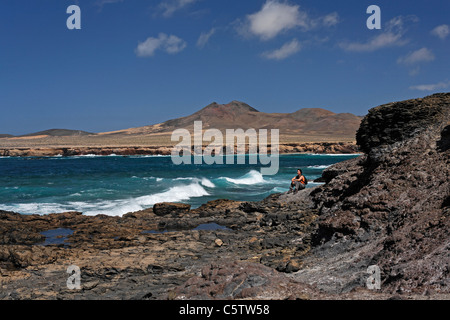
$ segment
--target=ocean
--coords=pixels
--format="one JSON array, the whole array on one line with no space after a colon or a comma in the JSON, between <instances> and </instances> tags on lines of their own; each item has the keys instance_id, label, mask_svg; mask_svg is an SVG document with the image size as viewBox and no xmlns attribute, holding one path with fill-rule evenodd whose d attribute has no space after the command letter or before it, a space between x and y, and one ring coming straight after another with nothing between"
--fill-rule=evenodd
<instances>
[{"instance_id":1,"label":"ocean","mask_svg":"<svg viewBox=\"0 0 450 320\"><path fill-rule=\"evenodd\" d=\"M280 154L278 174L271 176L263 176L260 172L260 165L250 165L247 158L246 164L222 165L174 165L170 156L101 156L47 157L43 158L29 157L0 157L0 210L12 211L24 214L45 214L78 211L86 215L95 215L102 214L116 216L152 207L157 202L181 202L191 204L193 209L211 200L220 199L228 199L244 201L258 201L274 193L284 192L288 190L291 178L295 176L297 169L301 168L309 181L308 188L320 185L312 181L321 176L322 171L332 164L356 157L357 155Z\"/></svg>"}]
</instances>

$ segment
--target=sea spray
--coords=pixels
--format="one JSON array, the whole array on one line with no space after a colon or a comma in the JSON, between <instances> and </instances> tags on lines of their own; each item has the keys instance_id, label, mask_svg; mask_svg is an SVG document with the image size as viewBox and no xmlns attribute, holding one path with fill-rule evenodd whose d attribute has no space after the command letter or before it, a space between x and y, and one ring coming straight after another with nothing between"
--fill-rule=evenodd
<instances>
[{"instance_id":1,"label":"sea spray","mask_svg":"<svg viewBox=\"0 0 450 320\"><path fill-rule=\"evenodd\" d=\"M136 199L137 203L143 206L150 206L162 202L177 202L181 201L188 200L193 197L200 197L210 195L199 183L196 182L189 185L177 186L172 187L167 191L159 193L153 195L143 196Z\"/></svg>"},{"instance_id":2,"label":"sea spray","mask_svg":"<svg viewBox=\"0 0 450 320\"><path fill-rule=\"evenodd\" d=\"M241 177L236 179L226 177L222 178L228 181L235 184L250 185L261 183L265 183L266 182L263 177L263 175L259 172L255 170L253 170Z\"/></svg>"}]
</instances>

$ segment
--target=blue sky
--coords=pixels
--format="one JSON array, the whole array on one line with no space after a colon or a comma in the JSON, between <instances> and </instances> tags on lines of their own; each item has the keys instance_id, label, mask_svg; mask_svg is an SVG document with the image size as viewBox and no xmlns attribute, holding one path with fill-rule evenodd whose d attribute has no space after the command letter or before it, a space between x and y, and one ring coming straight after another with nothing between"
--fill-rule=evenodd
<instances>
[{"instance_id":1,"label":"blue sky","mask_svg":"<svg viewBox=\"0 0 450 320\"><path fill-rule=\"evenodd\" d=\"M347 0L343 1L245 0L1 0L0 5L0 133L22 134L53 128L79 129L94 132L109 131L152 124L190 114L214 101L220 103L241 100L263 112L293 112L304 107L321 107L336 112L349 112L364 116L368 109L384 103L425 96L437 92L448 92L450 87L450 0L410 1L377 1ZM81 30L68 30L66 8L73 3L81 8ZM366 8L373 3L381 8L381 30L368 30Z\"/></svg>"}]
</instances>

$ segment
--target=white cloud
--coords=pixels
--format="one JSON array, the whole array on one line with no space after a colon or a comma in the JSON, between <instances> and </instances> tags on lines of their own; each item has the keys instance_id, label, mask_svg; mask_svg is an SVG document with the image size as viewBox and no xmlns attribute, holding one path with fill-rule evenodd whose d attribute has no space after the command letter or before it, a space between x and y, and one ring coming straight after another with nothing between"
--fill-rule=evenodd
<instances>
[{"instance_id":1,"label":"white cloud","mask_svg":"<svg viewBox=\"0 0 450 320\"><path fill-rule=\"evenodd\" d=\"M97 0L95 3L96 6L98 6L100 11L102 10L104 5L110 4L114 3L123 2L123 0Z\"/></svg>"},{"instance_id":2,"label":"white cloud","mask_svg":"<svg viewBox=\"0 0 450 320\"><path fill-rule=\"evenodd\" d=\"M443 41L450 33L450 28L448 25L444 24L439 26L438 26L431 31L431 34L436 36L442 39Z\"/></svg>"},{"instance_id":3,"label":"white cloud","mask_svg":"<svg viewBox=\"0 0 450 320\"><path fill-rule=\"evenodd\" d=\"M450 87L450 81L445 81L447 82L441 82L433 84L425 84L413 86L412 86L409 88L413 90L426 91L434 91L442 89L446 89Z\"/></svg>"},{"instance_id":4,"label":"white cloud","mask_svg":"<svg viewBox=\"0 0 450 320\"><path fill-rule=\"evenodd\" d=\"M187 6L199 1L200 0L164 0L159 4L158 8L162 11L162 15L167 18L172 16L175 12Z\"/></svg>"},{"instance_id":5,"label":"white cloud","mask_svg":"<svg viewBox=\"0 0 450 320\"><path fill-rule=\"evenodd\" d=\"M185 41L173 35L170 35L168 39L166 41L164 45L164 47L167 53L172 54L178 53L179 52L183 50L186 46L187 45Z\"/></svg>"},{"instance_id":6,"label":"white cloud","mask_svg":"<svg viewBox=\"0 0 450 320\"><path fill-rule=\"evenodd\" d=\"M333 26L339 23L339 16L337 12L333 12L333 13L327 15L321 18L320 19L323 25L328 27Z\"/></svg>"},{"instance_id":7,"label":"white cloud","mask_svg":"<svg viewBox=\"0 0 450 320\"><path fill-rule=\"evenodd\" d=\"M403 64L410 65L422 62L432 61L436 58L435 57L431 50L427 49L425 47L410 53L404 57L400 57L397 61L399 64Z\"/></svg>"},{"instance_id":8,"label":"white cloud","mask_svg":"<svg viewBox=\"0 0 450 320\"><path fill-rule=\"evenodd\" d=\"M158 49L162 50L170 54L174 54L179 52L183 50L187 45L185 41L178 37L173 35L168 36L168 35L164 33L160 33L157 38L151 37L147 38L144 42L140 42L136 48L135 52L138 57L149 57L153 56Z\"/></svg>"},{"instance_id":9,"label":"white cloud","mask_svg":"<svg viewBox=\"0 0 450 320\"><path fill-rule=\"evenodd\" d=\"M301 50L301 46L298 40L294 39L290 42L286 43L280 48L276 50L272 51L268 51L263 53L262 56L267 59L280 60L282 60L300 51Z\"/></svg>"},{"instance_id":10,"label":"white cloud","mask_svg":"<svg viewBox=\"0 0 450 320\"><path fill-rule=\"evenodd\" d=\"M136 49L136 55L140 57L146 57L153 56L156 50L160 48L162 44L162 42L160 38L154 38L150 37L145 41L141 43L139 43Z\"/></svg>"},{"instance_id":11,"label":"white cloud","mask_svg":"<svg viewBox=\"0 0 450 320\"><path fill-rule=\"evenodd\" d=\"M385 47L398 45L402 45L401 41L401 35L392 33L383 33L366 43L344 43L340 45L343 49L347 51L364 52L368 52L377 50Z\"/></svg>"},{"instance_id":12,"label":"white cloud","mask_svg":"<svg viewBox=\"0 0 450 320\"><path fill-rule=\"evenodd\" d=\"M261 39L266 40L273 38L281 32L295 27L300 26L306 29L309 25L306 13L300 11L298 5L291 5L269 0L263 6L261 10L253 14L247 16L249 24L249 31L255 35L259 36Z\"/></svg>"},{"instance_id":13,"label":"white cloud","mask_svg":"<svg viewBox=\"0 0 450 320\"><path fill-rule=\"evenodd\" d=\"M123 2L123 0L97 0L95 4L99 6L104 6L102 5L114 3Z\"/></svg>"},{"instance_id":14,"label":"white cloud","mask_svg":"<svg viewBox=\"0 0 450 320\"><path fill-rule=\"evenodd\" d=\"M405 18L400 16L390 20L386 25L382 33L370 39L369 41L361 43L359 42L345 42L338 44L341 48L347 51L360 52L370 52L387 47L402 46L408 42L408 41L402 38L405 32L404 24L408 20L417 21L416 17L412 16Z\"/></svg>"},{"instance_id":15,"label":"white cloud","mask_svg":"<svg viewBox=\"0 0 450 320\"><path fill-rule=\"evenodd\" d=\"M326 16L315 19L311 19L305 11L301 11L299 5L291 4L277 0L267 0L259 11L246 16L245 22L239 24L237 28L239 33L246 36L251 35L256 36L265 41L271 39L284 32L297 28L299 28L306 31L318 26L331 26L337 24L339 20L338 13L332 13Z\"/></svg>"},{"instance_id":16,"label":"white cloud","mask_svg":"<svg viewBox=\"0 0 450 320\"><path fill-rule=\"evenodd\" d=\"M215 27L214 29L213 27L210 31L206 32L202 32L199 37L197 43L197 47L202 48L206 45L210 38L216 31Z\"/></svg>"}]
</instances>

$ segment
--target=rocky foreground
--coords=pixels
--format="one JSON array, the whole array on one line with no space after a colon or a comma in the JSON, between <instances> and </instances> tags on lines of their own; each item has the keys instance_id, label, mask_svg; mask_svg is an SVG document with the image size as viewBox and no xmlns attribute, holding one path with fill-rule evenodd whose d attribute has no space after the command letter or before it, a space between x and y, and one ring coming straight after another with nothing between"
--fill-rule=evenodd
<instances>
[{"instance_id":1,"label":"rocky foreground","mask_svg":"<svg viewBox=\"0 0 450 320\"><path fill-rule=\"evenodd\" d=\"M302 191L295 195L275 194L260 202L213 201L193 210L185 204L156 204L154 208L117 217L101 216L90 217L77 213L25 216L10 212L0 212L0 299L390 299L450 299L450 164L450 93L385 105L372 109L363 121L357 135L357 143L365 155L328 168L323 175L324 186ZM81 273L81 288L72 290L67 287L67 268L72 265L79 266ZM371 290L367 286L368 266L376 266L380 272L380 289ZM54 238L47 234L48 230L54 230Z\"/></svg>"}]
</instances>

